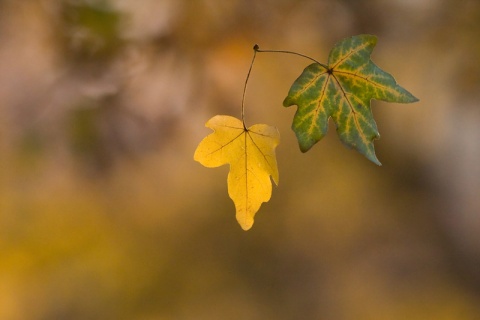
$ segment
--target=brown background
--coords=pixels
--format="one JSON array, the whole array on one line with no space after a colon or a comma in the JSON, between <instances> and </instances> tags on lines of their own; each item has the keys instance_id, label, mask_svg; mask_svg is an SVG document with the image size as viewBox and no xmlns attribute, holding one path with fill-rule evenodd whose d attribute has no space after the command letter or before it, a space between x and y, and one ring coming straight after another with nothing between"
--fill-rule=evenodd
<instances>
[{"instance_id":1,"label":"brown background","mask_svg":"<svg viewBox=\"0 0 480 320\"><path fill-rule=\"evenodd\" d=\"M480 319L480 85L480 2L473 0L371 1L217 0L114 0L108 1L0 0L0 319L406 319ZM294 50L326 62L329 50L340 39L362 33L376 34L379 40L372 57L379 66L394 75L399 83L420 99L419 103L403 105L372 101L372 107L382 138L374 144L383 167L378 167L340 143L331 122L329 135L306 154L300 154L290 123L296 108L283 109L282 102L291 84L310 61L295 56L261 53L255 63L246 100L247 124L264 123L278 127L282 137L277 152L281 184L273 190L272 200L261 207L251 231L243 232L235 220L233 205L226 191L227 167L208 169L193 161L193 153L200 140L210 132L203 124L216 113L239 116L243 86L256 42L263 49Z\"/></svg>"}]
</instances>

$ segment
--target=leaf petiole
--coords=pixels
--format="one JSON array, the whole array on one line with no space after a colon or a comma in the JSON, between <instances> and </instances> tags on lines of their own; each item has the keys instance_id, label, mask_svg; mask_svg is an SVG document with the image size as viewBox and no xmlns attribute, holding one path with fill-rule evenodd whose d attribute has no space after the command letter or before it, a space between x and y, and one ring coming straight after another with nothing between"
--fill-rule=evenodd
<instances>
[{"instance_id":1,"label":"leaf petiole","mask_svg":"<svg viewBox=\"0 0 480 320\"><path fill-rule=\"evenodd\" d=\"M255 45L253 49L254 50L254 54L251 63L245 82L242 99L241 106L241 118L244 128L245 131L248 131L247 127L245 123L245 99L248 81L250 76L251 72L256 56L258 45Z\"/></svg>"},{"instance_id":2,"label":"leaf petiole","mask_svg":"<svg viewBox=\"0 0 480 320\"><path fill-rule=\"evenodd\" d=\"M303 54L291 51L281 50L261 50L258 45L256 45L254 46L254 50L255 52L266 53L280 53L296 55L310 60L316 63L317 63L326 69L328 69L330 68L326 65L322 63L321 63L315 59Z\"/></svg>"},{"instance_id":3,"label":"leaf petiole","mask_svg":"<svg viewBox=\"0 0 480 320\"><path fill-rule=\"evenodd\" d=\"M245 131L247 131L247 127L245 123L245 99L248 81L251 73L256 56L256 52L263 53L280 53L296 55L310 60L318 64L326 69L330 68L326 65L321 63L315 59L303 54L291 51L281 50L261 50L258 45L259 44L255 44L253 48L254 52L254 53L245 82L242 99L241 108L241 118Z\"/></svg>"}]
</instances>

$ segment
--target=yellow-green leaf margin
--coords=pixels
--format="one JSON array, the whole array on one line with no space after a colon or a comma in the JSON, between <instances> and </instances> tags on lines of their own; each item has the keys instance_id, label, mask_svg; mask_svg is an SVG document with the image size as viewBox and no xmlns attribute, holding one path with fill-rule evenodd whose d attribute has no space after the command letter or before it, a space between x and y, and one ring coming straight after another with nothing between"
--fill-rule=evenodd
<instances>
[{"instance_id":1,"label":"yellow-green leaf margin","mask_svg":"<svg viewBox=\"0 0 480 320\"><path fill-rule=\"evenodd\" d=\"M370 56L377 42L377 38L372 35L357 35L337 43L330 52L327 66L317 63L307 66L291 87L288 94L283 103L285 107L297 105L298 107L294 117L292 127L297 137L301 151L305 152L325 136L328 128L328 120L331 116L336 126L336 130L342 142L346 145L357 150L377 165L381 165L375 154L373 141L380 137L370 106L370 99L401 103L411 103L419 100L412 94L397 84L393 76L381 69L371 61Z\"/></svg>"}]
</instances>

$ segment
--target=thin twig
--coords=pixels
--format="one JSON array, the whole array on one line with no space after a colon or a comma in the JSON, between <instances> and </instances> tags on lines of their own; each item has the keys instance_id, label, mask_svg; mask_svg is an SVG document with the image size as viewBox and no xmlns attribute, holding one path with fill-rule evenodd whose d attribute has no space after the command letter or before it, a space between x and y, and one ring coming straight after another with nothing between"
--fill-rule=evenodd
<instances>
[{"instance_id":1,"label":"thin twig","mask_svg":"<svg viewBox=\"0 0 480 320\"><path fill-rule=\"evenodd\" d=\"M245 98L246 94L247 86L251 72L255 59L258 47L258 45L256 45L253 47L254 53L252 60L246 79L243 92L241 107L241 119L245 130L247 130L247 128L245 122Z\"/></svg>"},{"instance_id":2,"label":"thin twig","mask_svg":"<svg viewBox=\"0 0 480 320\"><path fill-rule=\"evenodd\" d=\"M312 61L317 63L323 67L327 69L329 69L330 68L326 65L321 63L315 59L310 57L306 55L295 52L282 50L263 50L259 49L258 45L255 45L254 49L256 52L265 53L280 53L291 54L303 57L308 59Z\"/></svg>"}]
</instances>

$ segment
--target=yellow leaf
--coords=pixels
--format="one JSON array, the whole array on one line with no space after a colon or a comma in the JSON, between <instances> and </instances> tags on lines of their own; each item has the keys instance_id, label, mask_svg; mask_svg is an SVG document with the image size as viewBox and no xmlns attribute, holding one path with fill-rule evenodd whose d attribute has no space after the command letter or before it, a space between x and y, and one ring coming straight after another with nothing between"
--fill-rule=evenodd
<instances>
[{"instance_id":1,"label":"yellow leaf","mask_svg":"<svg viewBox=\"0 0 480 320\"><path fill-rule=\"evenodd\" d=\"M201 141L194 154L194 160L207 167L216 167L230 163L230 169L227 180L229 196L235 204L237 221L244 230L250 229L253 225L255 213L259 210L262 203L270 200L272 188L270 176L278 186L279 177L275 153L275 148L279 143L279 133L276 128L263 124L256 124L246 129L241 120L230 116L218 115L211 118L205 125L215 131Z\"/></svg>"}]
</instances>

